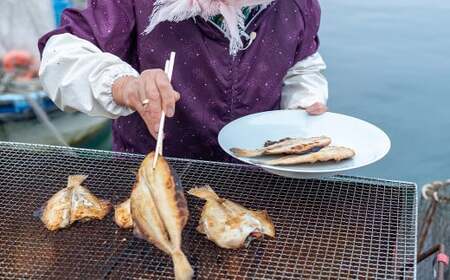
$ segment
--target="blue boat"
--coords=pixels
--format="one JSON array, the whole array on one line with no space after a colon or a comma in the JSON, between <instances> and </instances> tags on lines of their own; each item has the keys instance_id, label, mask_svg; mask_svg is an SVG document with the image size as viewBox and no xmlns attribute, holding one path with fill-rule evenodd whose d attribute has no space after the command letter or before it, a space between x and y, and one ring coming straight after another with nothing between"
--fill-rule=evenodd
<instances>
[{"instance_id":1,"label":"blue boat","mask_svg":"<svg viewBox=\"0 0 450 280\"><path fill-rule=\"evenodd\" d=\"M91 118L84 114L76 112L72 113L65 113L60 111L41 88L38 81L34 80L26 82L16 82L4 78L0 80L0 141L5 141L57 145L65 145L77 147L108 149L111 147L110 121L103 118ZM0 78L5 76L0 73ZM5 80L9 80L6 85Z\"/></svg>"}]
</instances>

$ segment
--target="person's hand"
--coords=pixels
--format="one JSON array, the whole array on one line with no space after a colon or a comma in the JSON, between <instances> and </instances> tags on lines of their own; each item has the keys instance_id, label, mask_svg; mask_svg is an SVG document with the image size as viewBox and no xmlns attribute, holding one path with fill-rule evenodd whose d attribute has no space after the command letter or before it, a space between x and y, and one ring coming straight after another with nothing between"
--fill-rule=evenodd
<instances>
[{"instance_id":1,"label":"person's hand","mask_svg":"<svg viewBox=\"0 0 450 280\"><path fill-rule=\"evenodd\" d=\"M138 112L144 121L151 135L156 139L158 133L162 109L168 118L174 117L175 111L175 104L180 98L180 94L173 89L166 74L161 70L155 69L145 71L138 77L125 76L116 80L113 85L112 92L114 101L119 105L128 107Z\"/></svg>"},{"instance_id":2,"label":"person's hand","mask_svg":"<svg viewBox=\"0 0 450 280\"><path fill-rule=\"evenodd\" d=\"M328 107L322 103L318 102L317 102L312 105L306 108L305 109L308 114L313 115L320 115L328 111Z\"/></svg>"}]
</instances>

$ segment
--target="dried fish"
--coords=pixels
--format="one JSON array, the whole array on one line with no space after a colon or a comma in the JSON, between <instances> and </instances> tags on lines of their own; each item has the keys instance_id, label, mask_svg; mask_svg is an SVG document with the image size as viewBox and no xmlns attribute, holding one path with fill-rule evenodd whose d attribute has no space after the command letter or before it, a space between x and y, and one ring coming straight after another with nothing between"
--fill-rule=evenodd
<instances>
[{"instance_id":1,"label":"dried fish","mask_svg":"<svg viewBox=\"0 0 450 280\"><path fill-rule=\"evenodd\" d=\"M92 194L87 188L81 185L88 176L76 175L74 176L69 176L67 187L54 194L48 201L39 213L41 220L49 230L53 231L68 227L76 221L80 220L85 221L93 219L102 219L111 211L111 204L106 200L99 199Z\"/></svg>"},{"instance_id":2,"label":"dried fish","mask_svg":"<svg viewBox=\"0 0 450 280\"><path fill-rule=\"evenodd\" d=\"M255 211L249 210L242 206L229 200L220 198L210 186L191 189L188 193L207 201L203 209L197 230L201 233L206 235L208 239L214 242L220 247L227 249L235 249L245 247L254 239L260 239L265 235L275 238L275 229L271 220L266 211Z\"/></svg>"},{"instance_id":3,"label":"dried fish","mask_svg":"<svg viewBox=\"0 0 450 280\"><path fill-rule=\"evenodd\" d=\"M259 161L258 163L269 165L291 165L321 162L334 161L341 161L347 159L353 158L355 156L355 152L351 148L330 146L324 148L317 152L308 154L300 155L295 155L287 156L276 159L265 161Z\"/></svg>"},{"instance_id":4,"label":"dried fish","mask_svg":"<svg viewBox=\"0 0 450 280\"><path fill-rule=\"evenodd\" d=\"M331 142L331 138L324 136L319 137L305 138L286 138L276 141L267 141L264 147L259 149L251 150L244 149L238 148L232 148L230 151L239 157L256 157L265 155L296 154L302 154L318 149L328 146Z\"/></svg>"},{"instance_id":5,"label":"dried fish","mask_svg":"<svg viewBox=\"0 0 450 280\"><path fill-rule=\"evenodd\" d=\"M131 214L130 203L130 199L129 199L115 207L115 212L114 219L116 223L120 228L125 229L129 229L133 228L133 222Z\"/></svg>"},{"instance_id":6,"label":"dried fish","mask_svg":"<svg viewBox=\"0 0 450 280\"><path fill-rule=\"evenodd\" d=\"M172 170L168 162L161 156L158 157L157 163L155 169L153 169L153 159L155 154L151 153L145 159L140 167L135 185L132 192L130 204L132 217L134 224L134 231L137 236L146 240L154 245L158 248L172 257L174 266L176 280L192 279L193 275L193 270L181 248L182 236L182 231L188 220L189 214L186 201L181 184L174 170Z\"/></svg>"}]
</instances>

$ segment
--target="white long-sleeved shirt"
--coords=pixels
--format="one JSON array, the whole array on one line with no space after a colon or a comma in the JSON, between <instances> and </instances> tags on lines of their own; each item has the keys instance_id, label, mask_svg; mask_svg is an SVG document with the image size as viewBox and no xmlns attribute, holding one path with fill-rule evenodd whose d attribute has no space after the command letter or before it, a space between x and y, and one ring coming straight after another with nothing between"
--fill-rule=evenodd
<instances>
[{"instance_id":1,"label":"white long-sleeved shirt","mask_svg":"<svg viewBox=\"0 0 450 280\"><path fill-rule=\"evenodd\" d=\"M120 106L114 102L112 95L112 85L118 79L125 76L139 77L139 73L128 64L115 55L101 51L98 47L88 41L69 34L54 35L49 39L43 52L41 65L39 73L42 85L50 97L61 110L70 111L77 110L92 116L100 116L114 119L132 114L133 110ZM288 72L284 79L284 84L282 92L281 105L282 109L289 109L306 108L317 102L326 104L328 97L328 84L326 78L322 75L321 71L325 70L326 66L320 54L316 53L294 65Z\"/></svg>"}]
</instances>

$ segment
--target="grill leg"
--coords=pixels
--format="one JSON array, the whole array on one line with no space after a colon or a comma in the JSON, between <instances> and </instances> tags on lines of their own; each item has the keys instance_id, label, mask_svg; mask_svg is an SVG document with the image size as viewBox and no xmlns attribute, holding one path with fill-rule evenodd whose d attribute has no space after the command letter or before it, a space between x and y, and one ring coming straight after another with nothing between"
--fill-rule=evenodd
<instances>
[{"instance_id":1,"label":"grill leg","mask_svg":"<svg viewBox=\"0 0 450 280\"><path fill-rule=\"evenodd\" d=\"M444 280L444 275L445 267L448 266L448 257L445 253L445 245L443 244L438 244L433 247L427 251L417 256L417 262L419 263L424 260L436 253L438 253L437 264L437 279L440 280Z\"/></svg>"},{"instance_id":2,"label":"grill leg","mask_svg":"<svg viewBox=\"0 0 450 280\"><path fill-rule=\"evenodd\" d=\"M421 254L423 250L424 246L428 233L430 227L432 223L434 215L436 211L437 207L437 202L433 200L432 200L430 205L427 210L425 215L423 224L420 233L420 237L418 247L418 254Z\"/></svg>"}]
</instances>

